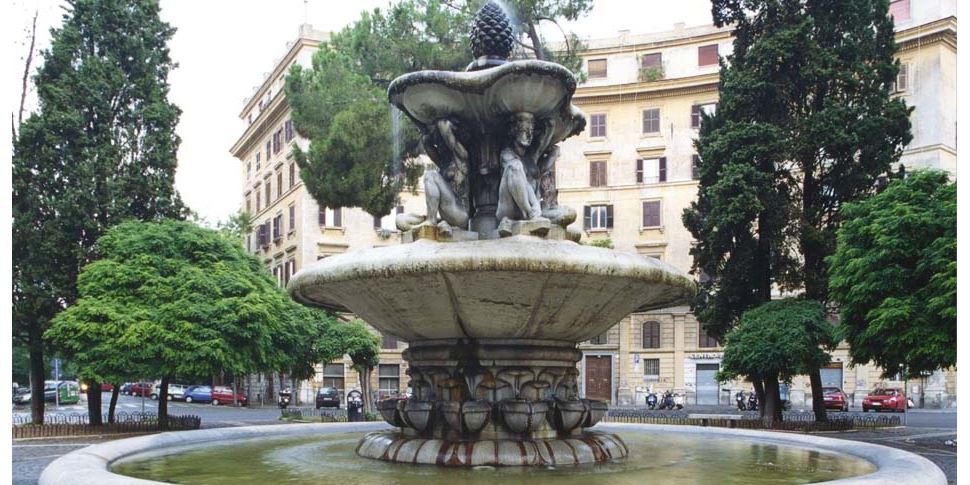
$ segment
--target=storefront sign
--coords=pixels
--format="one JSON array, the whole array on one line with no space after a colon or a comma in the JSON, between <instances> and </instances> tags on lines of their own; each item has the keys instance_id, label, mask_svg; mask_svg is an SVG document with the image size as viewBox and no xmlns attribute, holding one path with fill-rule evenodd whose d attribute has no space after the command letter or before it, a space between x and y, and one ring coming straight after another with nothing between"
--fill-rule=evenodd
<instances>
[{"instance_id":1,"label":"storefront sign","mask_svg":"<svg viewBox=\"0 0 970 485\"><path fill-rule=\"evenodd\" d=\"M721 359L724 355L721 353L696 353L694 354L688 354L687 357L688 359L699 360L704 360Z\"/></svg>"}]
</instances>

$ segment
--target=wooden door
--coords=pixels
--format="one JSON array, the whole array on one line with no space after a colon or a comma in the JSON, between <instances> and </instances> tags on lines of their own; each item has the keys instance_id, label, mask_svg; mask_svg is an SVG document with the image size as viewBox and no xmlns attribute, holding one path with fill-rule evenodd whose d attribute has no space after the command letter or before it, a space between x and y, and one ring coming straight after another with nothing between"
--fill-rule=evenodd
<instances>
[{"instance_id":1,"label":"wooden door","mask_svg":"<svg viewBox=\"0 0 970 485\"><path fill-rule=\"evenodd\" d=\"M585 365L585 397L587 398L611 402L611 385L612 377L610 356L586 356Z\"/></svg>"}]
</instances>

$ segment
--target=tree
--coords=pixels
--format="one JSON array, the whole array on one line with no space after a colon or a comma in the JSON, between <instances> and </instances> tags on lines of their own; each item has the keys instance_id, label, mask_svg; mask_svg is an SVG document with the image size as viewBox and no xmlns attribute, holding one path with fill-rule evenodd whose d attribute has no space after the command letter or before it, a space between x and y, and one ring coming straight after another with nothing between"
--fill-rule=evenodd
<instances>
[{"instance_id":1,"label":"tree","mask_svg":"<svg viewBox=\"0 0 970 485\"><path fill-rule=\"evenodd\" d=\"M13 149L13 335L28 345L31 361L33 422L43 423L43 364L46 353L42 336L53 316L78 298L75 283L81 267L94 259L94 243L109 226L126 219L155 220L182 215L183 205L173 186L179 140L174 131L181 111L169 102L167 76L174 66L166 45L175 30L160 20L157 1L77 0L69 1L62 26L53 30L51 47L42 53L44 62L34 78L40 109L21 124ZM94 424L100 421L100 392L93 385L89 391L89 413Z\"/></svg>"},{"instance_id":2,"label":"tree","mask_svg":"<svg viewBox=\"0 0 970 485\"><path fill-rule=\"evenodd\" d=\"M876 363L888 375L905 366L910 377L956 365L957 330L956 309L957 188L943 172L917 171L905 179L891 182L884 191L868 199L844 206L840 213L844 221L838 232L837 250L826 261L831 269L829 292L839 308L840 319L836 334L850 344L850 357L854 364Z\"/></svg>"},{"instance_id":3,"label":"tree","mask_svg":"<svg viewBox=\"0 0 970 485\"><path fill-rule=\"evenodd\" d=\"M287 77L285 90L296 130L311 142L306 153L294 145L294 155L307 190L324 207L360 207L376 217L391 213L401 190L414 188L423 167L412 160L420 152L419 134L413 124L403 121L400 113L392 112L386 100L386 90L391 81L402 74L426 69L460 71L472 60L466 42L472 18L481 2L457 0L405 0L388 7L363 13L358 21L332 36L315 54L310 69L294 64ZM519 43L537 58L559 60L579 74L582 63L578 54L583 45L572 34L566 34L566 49L552 53L537 33L536 25L543 21L574 20L591 9L590 0L522 0L508 4L519 24L519 34L530 38L529 44Z\"/></svg>"},{"instance_id":4,"label":"tree","mask_svg":"<svg viewBox=\"0 0 970 485\"><path fill-rule=\"evenodd\" d=\"M319 361L324 362L329 362L345 354L351 358L353 368L358 372L364 399L364 412L373 412L373 404L370 386L370 378L372 370L379 364L380 344L380 337L365 326L362 321L356 320L346 323L342 323L335 326L335 337L319 341L321 356L330 356Z\"/></svg>"},{"instance_id":5,"label":"tree","mask_svg":"<svg viewBox=\"0 0 970 485\"><path fill-rule=\"evenodd\" d=\"M761 402L762 417L774 421L782 420L782 410L778 396L778 381L791 382L792 377L808 373L829 363L831 357L824 349L833 347L832 326L827 320L823 306L816 301L808 300L784 299L769 302L747 311L742 315L739 324L725 336L727 344L718 377L721 382L742 377L764 381L766 399Z\"/></svg>"},{"instance_id":6,"label":"tree","mask_svg":"<svg viewBox=\"0 0 970 485\"><path fill-rule=\"evenodd\" d=\"M734 51L721 68L721 102L713 118L704 122L698 144L702 171L698 202L685 213L685 224L701 243L694 251L694 268L709 277L695 303L699 320L715 334L731 328L740 312L768 299L773 285L788 290L803 290L806 297L826 305L828 268L823 259L834 250L839 207L871 194L878 176L888 172L909 139L909 109L902 100L889 97L897 71L893 26L886 2L831 0L808 2L797 0L713 0L712 12L715 26L734 25ZM825 420L820 372L810 374L816 419Z\"/></svg>"},{"instance_id":7,"label":"tree","mask_svg":"<svg viewBox=\"0 0 970 485\"><path fill-rule=\"evenodd\" d=\"M174 375L207 376L226 370L236 375L271 369L305 369L317 359L304 342L315 341L318 332L329 332L329 322L316 319L305 325L308 312L289 299L256 259L246 253L242 247L216 230L205 229L188 222L168 221L160 223L126 222L111 228L97 243L100 259L84 267L78 281L80 299L55 317L45 336L56 347L72 357L79 367L80 375L95 382L152 375L161 376L160 396L168 395L168 384ZM163 430L167 425L167 400L162 397L159 401L159 423Z\"/></svg>"}]
</instances>

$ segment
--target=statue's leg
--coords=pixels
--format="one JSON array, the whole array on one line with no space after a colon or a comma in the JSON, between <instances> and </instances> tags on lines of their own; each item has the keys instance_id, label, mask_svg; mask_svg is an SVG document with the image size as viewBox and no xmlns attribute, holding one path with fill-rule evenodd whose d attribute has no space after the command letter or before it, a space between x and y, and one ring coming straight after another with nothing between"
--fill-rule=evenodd
<instances>
[{"instance_id":1,"label":"statue's leg","mask_svg":"<svg viewBox=\"0 0 970 485\"><path fill-rule=\"evenodd\" d=\"M433 225L438 223L438 210L440 205L441 187L445 182L438 172L429 170L424 173L423 181L424 185L427 211L427 221Z\"/></svg>"},{"instance_id":2,"label":"statue's leg","mask_svg":"<svg viewBox=\"0 0 970 485\"><path fill-rule=\"evenodd\" d=\"M518 208L523 216L530 219L541 217L541 211L537 200L520 161L516 160L507 163L503 169L503 175L500 187L500 196L499 203L502 207L503 197L510 197L514 203L514 208L506 208L506 214L497 212L497 216L500 221L504 217L516 219L515 208Z\"/></svg>"}]
</instances>

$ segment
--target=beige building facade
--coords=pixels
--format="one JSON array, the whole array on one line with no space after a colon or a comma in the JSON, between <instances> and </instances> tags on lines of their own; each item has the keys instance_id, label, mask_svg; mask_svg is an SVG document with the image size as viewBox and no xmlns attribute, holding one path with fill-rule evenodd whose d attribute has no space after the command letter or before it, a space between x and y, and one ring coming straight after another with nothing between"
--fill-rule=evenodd
<instances>
[{"instance_id":1,"label":"beige building facade","mask_svg":"<svg viewBox=\"0 0 970 485\"><path fill-rule=\"evenodd\" d=\"M581 213L573 227L583 232L583 241L607 243L619 250L657 258L687 272L692 265L689 250L694 240L681 221L681 213L697 196L695 143L701 112L715 110L718 97L718 57L731 54L730 29L677 24L672 31L635 35L624 31L614 38L590 40L584 58L589 78L578 87L573 102L588 115L587 131L564 142L557 166L558 201ZM242 208L255 216L247 248L264 262L284 285L295 272L319 259L354 248L399 244L392 214L378 220L357 208L320 208L304 188L288 146L295 142L305 149L309 143L293 131L283 89L286 71L295 61L305 66L326 34L303 25L300 34L239 114L249 125L232 148L243 169ZM648 391L672 390L684 396L687 405L730 404L737 389L751 390L748 382L718 383L714 380L723 352L716 342L706 336L687 306L630 315L603 335L581 344L581 390L585 395L620 405L642 404ZM956 172L956 21L954 0L893 1L901 66L896 93L916 108L912 116L914 139L905 149L901 162L909 168L928 167ZM910 397L924 396L927 407L956 405L956 372L938 372L917 382L882 379L882 370L871 366L849 366L848 349L843 345L834 352L832 366L822 371L824 384L841 387L859 407L866 393L882 385L906 387ZM370 378L379 398L407 393L407 365L400 356L406 344L384 336L381 363ZM322 366L314 380L300 384L302 399L310 403L316 388L336 386L344 395L361 384L347 359ZM796 405L811 404L808 377L798 377L791 383L791 401ZM424 213L421 195L403 194L397 211ZM251 385L260 392L268 392L262 375Z\"/></svg>"}]
</instances>

